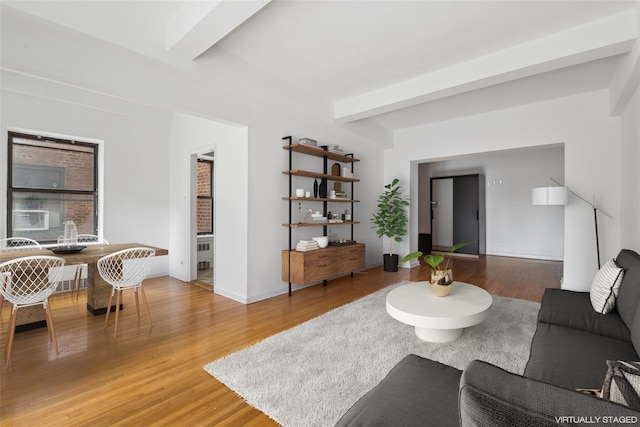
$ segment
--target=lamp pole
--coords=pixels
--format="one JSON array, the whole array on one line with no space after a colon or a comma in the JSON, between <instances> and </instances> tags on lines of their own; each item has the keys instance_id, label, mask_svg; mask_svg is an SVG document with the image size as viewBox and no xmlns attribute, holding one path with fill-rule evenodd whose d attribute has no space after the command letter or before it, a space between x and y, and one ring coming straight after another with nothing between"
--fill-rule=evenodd
<instances>
[{"instance_id":1,"label":"lamp pole","mask_svg":"<svg viewBox=\"0 0 640 427\"><path fill-rule=\"evenodd\" d=\"M601 267L600 254L598 229L597 214L598 210L608 217L612 219L614 218L607 213L602 210L597 208L595 201L595 195L593 198L593 202L590 202L573 191L567 186L568 191L573 195L582 200L593 208L594 216L596 247L597 255L598 269L602 268ZM553 182L560 186L564 186L552 178L550 178Z\"/></svg>"}]
</instances>

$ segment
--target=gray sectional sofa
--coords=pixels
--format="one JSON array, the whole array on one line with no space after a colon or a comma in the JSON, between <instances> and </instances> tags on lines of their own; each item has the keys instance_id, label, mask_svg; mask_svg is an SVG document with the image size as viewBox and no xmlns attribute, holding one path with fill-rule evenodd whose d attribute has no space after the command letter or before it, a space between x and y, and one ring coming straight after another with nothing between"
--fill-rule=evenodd
<instances>
[{"instance_id":1,"label":"gray sectional sofa","mask_svg":"<svg viewBox=\"0 0 640 427\"><path fill-rule=\"evenodd\" d=\"M340 419L336 426L432 426L436 427L455 426L548 426L565 425L592 426L596 425L621 426L640 425L640 410L581 392L576 389L602 389L608 370L607 360L640 361L640 255L630 250L621 250L615 261L624 271L614 310L607 314L598 314L591 305L589 293L547 288L539 311L537 327L531 346L530 356L523 375L518 375L481 361L473 361L463 372L450 366L414 355L408 355L391 370L384 380L361 398Z\"/></svg>"}]
</instances>

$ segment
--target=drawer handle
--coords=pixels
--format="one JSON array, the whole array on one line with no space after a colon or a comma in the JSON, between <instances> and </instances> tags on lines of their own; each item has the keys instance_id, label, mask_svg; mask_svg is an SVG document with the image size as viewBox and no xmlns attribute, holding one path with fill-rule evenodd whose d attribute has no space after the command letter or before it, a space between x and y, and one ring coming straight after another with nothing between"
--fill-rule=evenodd
<instances>
[{"instance_id":1,"label":"drawer handle","mask_svg":"<svg viewBox=\"0 0 640 427\"><path fill-rule=\"evenodd\" d=\"M320 259L321 258L326 258L329 256L327 255L321 255L317 257Z\"/></svg>"},{"instance_id":2,"label":"drawer handle","mask_svg":"<svg viewBox=\"0 0 640 427\"><path fill-rule=\"evenodd\" d=\"M354 258L350 258L350 260L353 260L351 261L356 260L359 258L355 257Z\"/></svg>"},{"instance_id":3,"label":"drawer handle","mask_svg":"<svg viewBox=\"0 0 640 427\"><path fill-rule=\"evenodd\" d=\"M329 265L327 264L320 264L322 265L318 265L318 267L326 267Z\"/></svg>"}]
</instances>

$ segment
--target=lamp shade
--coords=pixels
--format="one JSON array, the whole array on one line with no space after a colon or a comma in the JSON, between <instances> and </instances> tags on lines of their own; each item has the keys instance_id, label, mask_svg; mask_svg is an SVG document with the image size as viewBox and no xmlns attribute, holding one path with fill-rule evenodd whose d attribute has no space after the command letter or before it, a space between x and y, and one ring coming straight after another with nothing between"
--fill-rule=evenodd
<instances>
[{"instance_id":1,"label":"lamp shade","mask_svg":"<svg viewBox=\"0 0 640 427\"><path fill-rule=\"evenodd\" d=\"M538 188L532 188L532 205L568 205L568 195L569 193L567 187L542 187Z\"/></svg>"}]
</instances>

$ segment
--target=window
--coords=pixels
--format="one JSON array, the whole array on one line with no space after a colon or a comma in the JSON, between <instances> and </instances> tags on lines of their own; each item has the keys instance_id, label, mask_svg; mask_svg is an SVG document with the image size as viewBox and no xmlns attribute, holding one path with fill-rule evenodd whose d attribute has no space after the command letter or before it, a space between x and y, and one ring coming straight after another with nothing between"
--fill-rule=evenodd
<instances>
[{"instance_id":1,"label":"window","mask_svg":"<svg viewBox=\"0 0 640 427\"><path fill-rule=\"evenodd\" d=\"M197 170L197 234L213 234L213 161L210 160L198 159Z\"/></svg>"},{"instance_id":2,"label":"window","mask_svg":"<svg viewBox=\"0 0 640 427\"><path fill-rule=\"evenodd\" d=\"M58 236L64 233L64 220L73 220L80 234L97 234L97 167L98 145L89 143L10 132L8 136L8 179L7 228L9 237L28 237L43 243L56 243Z\"/></svg>"}]
</instances>

